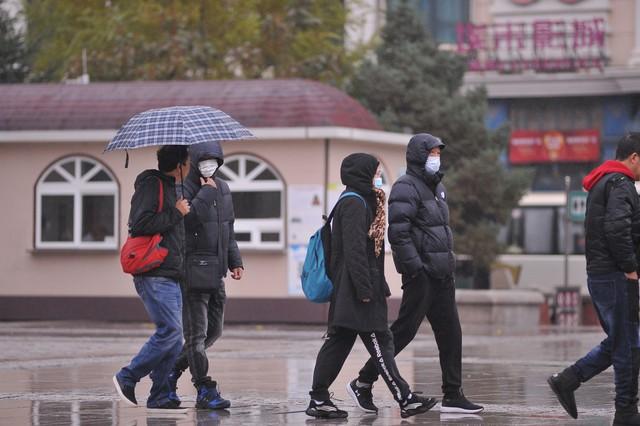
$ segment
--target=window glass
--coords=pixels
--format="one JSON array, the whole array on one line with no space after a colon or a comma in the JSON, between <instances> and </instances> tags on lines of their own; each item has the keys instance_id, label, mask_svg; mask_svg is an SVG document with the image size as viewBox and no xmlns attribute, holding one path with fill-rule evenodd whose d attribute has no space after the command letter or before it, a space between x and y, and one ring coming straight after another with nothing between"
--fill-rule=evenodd
<instances>
[{"instance_id":1,"label":"window glass","mask_svg":"<svg viewBox=\"0 0 640 426\"><path fill-rule=\"evenodd\" d=\"M102 196L82 196L83 214L82 241L104 241L113 240L115 236L114 229L114 196L110 195Z\"/></svg>"},{"instance_id":2,"label":"window glass","mask_svg":"<svg viewBox=\"0 0 640 426\"><path fill-rule=\"evenodd\" d=\"M42 241L73 241L73 220L74 196L42 196L42 212L41 216L42 236Z\"/></svg>"},{"instance_id":3,"label":"window glass","mask_svg":"<svg viewBox=\"0 0 640 426\"><path fill-rule=\"evenodd\" d=\"M281 215L281 192L277 191L265 191L263 192L232 192L232 196L234 205L234 211L237 219L250 219L279 218Z\"/></svg>"}]
</instances>

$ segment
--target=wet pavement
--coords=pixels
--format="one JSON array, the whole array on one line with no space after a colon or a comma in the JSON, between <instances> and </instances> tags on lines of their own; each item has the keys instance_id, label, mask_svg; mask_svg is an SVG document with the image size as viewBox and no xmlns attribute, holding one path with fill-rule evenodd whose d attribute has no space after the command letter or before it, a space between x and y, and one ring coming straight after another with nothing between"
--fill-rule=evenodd
<instances>
[{"instance_id":1,"label":"wet pavement","mask_svg":"<svg viewBox=\"0 0 640 426\"><path fill-rule=\"evenodd\" d=\"M304 415L315 357L322 342L323 329L319 327L229 326L209 354L213 374L220 384L222 395L232 401L232 409L220 411L189 410L187 414L172 417L147 415L143 404L150 387L148 377L138 384L136 392L141 408L128 407L119 402L111 381L112 375L134 355L152 331L151 324L75 323L0 323L0 425L158 425L353 425L445 424L450 425L610 425L613 417L613 375L611 368L583 386L576 393L580 419L572 420L565 414L546 384L546 377L584 354L602 339L602 332L592 328L568 330L549 328L527 335L510 335L508 330L465 327L463 369L465 394L474 401L485 405L486 411L477 416L441 415L436 407L431 412L404 420L386 387L380 381L374 388L375 401L381 409L378 416L366 415L358 411L346 393L345 384L354 377L367 357L363 345L358 342L332 389L337 405L349 412L349 418L342 421L316 420ZM398 358L399 369L414 390L440 398L440 375L436 344L426 328ZM178 392L186 406L194 407L195 395L188 372L179 381Z\"/></svg>"}]
</instances>

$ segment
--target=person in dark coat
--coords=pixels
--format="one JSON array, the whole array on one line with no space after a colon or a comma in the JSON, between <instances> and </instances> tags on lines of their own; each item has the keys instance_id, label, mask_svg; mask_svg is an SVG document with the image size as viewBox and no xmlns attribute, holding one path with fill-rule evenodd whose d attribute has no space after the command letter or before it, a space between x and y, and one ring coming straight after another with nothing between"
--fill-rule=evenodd
<instances>
[{"instance_id":1,"label":"person in dark coat","mask_svg":"<svg viewBox=\"0 0 640 426\"><path fill-rule=\"evenodd\" d=\"M341 178L347 192L355 192L364 199L353 196L345 197L337 203L332 226L329 271L335 289L331 296L326 340L318 354L314 370L311 400L306 412L310 416L324 418L347 418L347 412L337 408L330 398L329 388L338 375L358 335L372 356L376 358L375 368L379 369L394 398L400 405L402 418L428 411L437 403L435 399L421 397L412 393L406 381L400 376L394 358L392 337L388 327L386 298L391 294L384 275L385 195L381 188L379 161L369 154L352 154L344 159L341 168ZM351 393L358 391L349 386L347 390ZM367 410L376 414L377 409L373 407Z\"/></svg>"},{"instance_id":2,"label":"person in dark coat","mask_svg":"<svg viewBox=\"0 0 640 426\"><path fill-rule=\"evenodd\" d=\"M398 179L392 188L389 203L389 238L397 271L402 275L403 295L398 319L391 326L396 355L412 341L425 317L429 320L438 346L443 385L442 389L444 396L441 406L441 413L478 413L484 408L472 403L463 395L461 382L462 334L455 299L454 271L455 267L452 232L449 226L449 212L447 204L447 192L442 182L443 175L440 171L440 153L444 146L440 139L429 134L423 133L412 137L407 147L407 173ZM373 356L362 369L356 382L360 384L358 406L373 405L371 389L378 376L376 360Z\"/></svg>"},{"instance_id":3,"label":"person in dark coat","mask_svg":"<svg viewBox=\"0 0 640 426\"><path fill-rule=\"evenodd\" d=\"M184 255L184 233L183 218L191 211L187 200L176 198L176 185L189 171L188 149L184 146L164 146L157 151L158 170L146 170L136 178L129 219L129 233L133 237L162 234L160 245L169 251L162 264L154 269L134 276L135 287L150 318L156 324L156 331L127 366L122 368L112 379L120 397L127 405L136 406L135 387L140 379L150 374L153 384L146 404L150 410L165 412L186 412L176 401L172 400L168 377L176 359L182 348L182 300L180 284L183 279ZM163 195L160 201L160 189Z\"/></svg>"},{"instance_id":4,"label":"person in dark coat","mask_svg":"<svg viewBox=\"0 0 640 426\"><path fill-rule=\"evenodd\" d=\"M216 381L208 375L209 367L206 351L222 334L226 294L223 279L229 269L232 279L239 280L243 276L243 264L234 233L234 213L232 199L228 184L215 176L216 171L224 162L223 152L219 142L213 141L190 146L191 170L183 185L184 196L191 204L191 211L185 218L187 272L192 268L199 268L200 262L210 260L219 266L215 269L217 276L207 277L203 288L197 287L195 282L198 274L188 273L183 290L183 319L185 339L185 346L177 360L170 378L174 400L180 400L175 393L178 379L188 366L191 373L192 381L198 392L196 403L196 408L207 409L221 409L230 407L231 403L220 395Z\"/></svg>"},{"instance_id":5,"label":"person in dark coat","mask_svg":"<svg viewBox=\"0 0 640 426\"><path fill-rule=\"evenodd\" d=\"M613 365L615 386L615 412L614 425L640 425L640 416L638 412L638 376L640 369L638 267L640 263L638 252L640 241L640 202L634 182L640 180L640 133L626 135L618 144L615 161L606 161L583 179L583 186L588 192L585 223L586 239L587 280L589 293L601 325L607 337L585 356L563 371L548 378L548 383L569 415L575 419L578 415L574 392L581 385Z\"/></svg>"}]
</instances>

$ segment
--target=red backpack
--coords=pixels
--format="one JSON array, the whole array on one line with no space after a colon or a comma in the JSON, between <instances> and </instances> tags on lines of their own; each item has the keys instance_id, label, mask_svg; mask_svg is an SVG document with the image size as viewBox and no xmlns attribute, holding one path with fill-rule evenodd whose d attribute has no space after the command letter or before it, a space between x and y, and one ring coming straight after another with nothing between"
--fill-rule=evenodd
<instances>
[{"instance_id":1,"label":"red backpack","mask_svg":"<svg viewBox=\"0 0 640 426\"><path fill-rule=\"evenodd\" d=\"M162 235L159 233L152 235L147 235L136 237L129 235L121 250L120 259L121 265L124 272L134 275L145 273L160 266L163 262L168 254L168 249L159 245L162 240ZM162 182L159 178L159 203L157 212L160 213L163 208L163 186Z\"/></svg>"}]
</instances>

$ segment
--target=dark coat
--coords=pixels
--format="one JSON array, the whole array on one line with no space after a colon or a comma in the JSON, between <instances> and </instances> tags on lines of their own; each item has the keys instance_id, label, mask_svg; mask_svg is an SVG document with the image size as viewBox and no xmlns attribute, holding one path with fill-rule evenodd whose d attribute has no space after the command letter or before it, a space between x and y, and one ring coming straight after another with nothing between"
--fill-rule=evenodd
<instances>
[{"instance_id":1,"label":"dark coat","mask_svg":"<svg viewBox=\"0 0 640 426\"><path fill-rule=\"evenodd\" d=\"M384 330L388 328L386 297L391 295L384 274L384 250L376 258L374 242L367 234L375 215L376 203L372 181L379 163L373 156L365 154L352 154L343 161L341 169L342 182L347 186L346 191L356 192L365 198L367 206L358 197L349 197L342 200L337 205L333 219L331 243L330 272L334 286L329 312L329 326L339 326L362 332ZM368 303L362 302L363 299L371 299Z\"/></svg>"},{"instance_id":2,"label":"dark coat","mask_svg":"<svg viewBox=\"0 0 640 426\"><path fill-rule=\"evenodd\" d=\"M451 277L455 269L455 259L452 232L449 225L449 211L447 203L447 192L442 182L443 173L430 174L425 171L424 166L430 150L436 147L445 147L439 139L427 134L418 134L411 139L408 145L406 154L407 166L407 174L398 179L392 188L389 201L389 238L397 271L406 279L425 271L429 276L439 279Z\"/></svg>"},{"instance_id":3,"label":"dark coat","mask_svg":"<svg viewBox=\"0 0 640 426\"><path fill-rule=\"evenodd\" d=\"M153 276L166 277L179 281L183 280L184 248L184 241L185 235L184 231L183 216L175 206L177 200L176 195L175 179L157 170L147 170L138 175L135 182L135 191L132 197L128 226L130 235L135 237L160 233L163 238L160 245L168 249L168 255L160 266L150 271L136 276ZM162 212L158 213L159 199L159 180L163 185L164 196Z\"/></svg>"},{"instance_id":4,"label":"dark coat","mask_svg":"<svg viewBox=\"0 0 640 426\"><path fill-rule=\"evenodd\" d=\"M599 274L613 272L632 272L638 270L637 249L640 243L640 203L631 172L619 162L607 161L587 176L584 181L585 189L589 189L585 222L587 273L592 274Z\"/></svg>"},{"instance_id":5,"label":"dark coat","mask_svg":"<svg viewBox=\"0 0 640 426\"><path fill-rule=\"evenodd\" d=\"M219 257L220 271L226 276L226 271L243 266L242 260L234 234L234 212L232 198L228 184L220 178L214 178L217 188L206 185L202 186L200 181L201 175L198 169L198 163L204 159L217 159L219 165L223 165L223 153L219 142L210 142L193 145L189 148L191 163L190 172L184 183L184 195L191 205L191 211L185 218L186 244L187 255L194 253L215 255Z\"/></svg>"}]
</instances>

